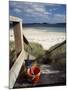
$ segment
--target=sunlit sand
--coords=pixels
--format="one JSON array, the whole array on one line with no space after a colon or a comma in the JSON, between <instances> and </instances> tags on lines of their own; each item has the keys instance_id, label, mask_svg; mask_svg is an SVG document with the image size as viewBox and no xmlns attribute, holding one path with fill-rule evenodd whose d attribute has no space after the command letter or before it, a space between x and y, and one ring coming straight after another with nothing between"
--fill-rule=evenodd
<instances>
[{"instance_id":1,"label":"sunlit sand","mask_svg":"<svg viewBox=\"0 0 68 90\"><path fill-rule=\"evenodd\" d=\"M25 36L28 40L30 42L35 42L40 43L43 47L43 48L47 50L48 49L52 46L65 40L66 38L65 32L49 32L46 30L40 30L32 28L23 28L23 32ZM14 40L13 34L12 29L10 35L11 35L10 38L10 40Z\"/></svg>"},{"instance_id":2,"label":"sunlit sand","mask_svg":"<svg viewBox=\"0 0 68 90\"><path fill-rule=\"evenodd\" d=\"M23 32L27 39L31 42L36 42L40 43L43 47L44 49L48 49L52 46L65 40L65 33L63 32L47 32L47 30L43 31L42 30L38 30L30 28L29 29L25 28L24 28Z\"/></svg>"}]
</instances>

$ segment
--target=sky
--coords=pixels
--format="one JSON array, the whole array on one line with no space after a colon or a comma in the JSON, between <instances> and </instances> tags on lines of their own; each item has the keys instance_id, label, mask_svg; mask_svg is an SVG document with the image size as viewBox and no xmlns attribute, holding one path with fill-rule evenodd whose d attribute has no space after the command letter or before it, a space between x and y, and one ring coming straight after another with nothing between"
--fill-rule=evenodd
<instances>
[{"instance_id":1,"label":"sky","mask_svg":"<svg viewBox=\"0 0 68 90\"><path fill-rule=\"evenodd\" d=\"M9 1L9 15L14 16L20 17L23 21L23 23L46 23L44 22L49 23L65 23L66 22L65 17L66 19L66 5L62 4L56 4L44 3L30 2L16 1Z\"/></svg>"}]
</instances>

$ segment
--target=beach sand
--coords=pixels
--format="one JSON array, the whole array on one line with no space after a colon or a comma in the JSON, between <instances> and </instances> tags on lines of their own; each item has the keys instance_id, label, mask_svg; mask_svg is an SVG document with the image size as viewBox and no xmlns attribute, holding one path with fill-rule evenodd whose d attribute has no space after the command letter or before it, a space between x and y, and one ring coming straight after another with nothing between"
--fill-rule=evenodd
<instances>
[{"instance_id":1,"label":"beach sand","mask_svg":"<svg viewBox=\"0 0 68 90\"><path fill-rule=\"evenodd\" d=\"M65 32L49 32L46 30L40 30L32 28L23 28L23 33L29 42L35 42L40 43L43 47L43 48L47 50L52 46L65 40L66 38ZM11 41L14 40L13 32L14 31L10 30L10 39Z\"/></svg>"},{"instance_id":2,"label":"beach sand","mask_svg":"<svg viewBox=\"0 0 68 90\"><path fill-rule=\"evenodd\" d=\"M30 28L29 29L25 28L24 28L23 32L27 39L31 42L35 42L40 43L43 47L44 49L48 49L52 46L65 40L66 38L65 32L47 32L47 30L38 30Z\"/></svg>"}]
</instances>

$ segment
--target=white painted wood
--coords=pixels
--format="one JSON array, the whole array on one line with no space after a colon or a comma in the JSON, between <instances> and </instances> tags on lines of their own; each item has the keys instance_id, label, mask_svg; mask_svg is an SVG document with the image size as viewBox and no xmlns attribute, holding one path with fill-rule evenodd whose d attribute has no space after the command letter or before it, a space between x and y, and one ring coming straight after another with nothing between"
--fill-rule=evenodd
<instances>
[{"instance_id":1,"label":"white painted wood","mask_svg":"<svg viewBox=\"0 0 68 90\"><path fill-rule=\"evenodd\" d=\"M18 76L22 65L24 64L25 53L24 49L20 54L19 56L12 67L9 73L9 88L13 88L13 87Z\"/></svg>"},{"instance_id":2,"label":"white painted wood","mask_svg":"<svg viewBox=\"0 0 68 90\"><path fill-rule=\"evenodd\" d=\"M19 74L21 68L24 63L24 62L26 55L25 51L24 50L23 38L22 25L22 20L16 17L14 17L10 16L10 21L12 21L14 25L14 32L15 44L16 54L20 54L19 55L16 60L15 62L10 70L9 75L9 88L13 88L14 85ZM33 59L32 55L31 56Z\"/></svg>"},{"instance_id":3,"label":"white painted wood","mask_svg":"<svg viewBox=\"0 0 68 90\"><path fill-rule=\"evenodd\" d=\"M9 21L15 22L19 22L22 21L20 18L12 16L9 16Z\"/></svg>"},{"instance_id":4,"label":"white painted wood","mask_svg":"<svg viewBox=\"0 0 68 90\"><path fill-rule=\"evenodd\" d=\"M19 55L16 60L9 73L10 76L9 81L9 88L13 88L13 87L18 76L22 65L24 63L25 55L24 47L23 40L22 26L22 20L16 17L14 17L10 16L10 21L12 21L14 25L13 24L14 28L14 32L15 44L16 54L20 54Z\"/></svg>"}]
</instances>

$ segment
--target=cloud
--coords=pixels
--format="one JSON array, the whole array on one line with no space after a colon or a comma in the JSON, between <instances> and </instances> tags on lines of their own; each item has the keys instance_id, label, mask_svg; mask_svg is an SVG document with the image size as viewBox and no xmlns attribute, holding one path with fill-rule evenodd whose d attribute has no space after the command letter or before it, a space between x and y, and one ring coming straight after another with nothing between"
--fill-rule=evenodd
<instances>
[{"instance_id":1,"label":"cloud","mask_svg":"<svg viewBox=\"0 0 68 90\"><path fill-rule=\"evenodd\" d=\"M59 18L65 18L65 15L59 14L57 14L53 15Z\"/></svg>"},{"instance_id":2,"label":"cloud","mask_svg":"<svg viewBox=\"0 0 68 90\"><path fill-rule=\"evenodd\" d=\"M59 23L66 22L66 16L61 14L55 14L53 20L54 21L58 22Z\"/></svg>"},{"instance_id":3,"label":"cloud","mask_svg":"<svg viewBox=\"0 0 68 90\"><path fill-rule=\"evenodd\" d=\"M55 11L58 9L56 8L53 8L49 9L50 12Z\"/></svg>"},{"instance_id":4,"label":"cloud","mask_svg":"<svg viewBox=\"0 0 68 90\"><path fill-rule=\"evenodd\" d=\"M45 12L46 10L44 8L36 7L33 9L37 12Z\"/></svg>"},{"instance_id":5,"label":"cloud","mask_svg":"<svg viewBox=\"0 0 68 90\"><path fill-rule=\"evenodd\" d=\"M35 17L39 18L37 17L41 18L45 18L45 19L49 17L47 16L51 14L51 13L47 11L43 4L36 4L38 3L34 4L36 3L31 3L31 4L27 4L25 12L28 12L26 13L31 15L31 16ZM28 6L30 5L30 7ZM26 15L28 16L30 15ZM28 9L28 7L29 7L29 8Z\"/></svg>"},{"instance_id":6,"label":"cloud","mask_svg":"<svg viewBox=\"0 0 68 90\"><path fill-rule=\"evenodd\" d=\"M55 22L58 21L56 22L65 21L65 16L63 14L57 13L56 12L53 16L53 11L54 13L57 9L58 11L57 7L60 8L58 7L62 5L58 4L60 5L56 4L49 4L41 3L27 2L18 2L10 1L10 13L12 8L12 12L15 13L20 16L21 14L21 17L25 20L23 21L27 21L27 19L30 20L32 19L32 22L34 20L35 21L36 19L36 22L47 22L45 21L50 22Z\"/></svg>"},{"instance_id":7,"label":"cloud","mask_svg":"<svg viewBox=\"0 0 68 90\"><path fill-rule=\"evenodd\" d=\"M46 3L46 6L50 7L61 6L61 4L56 4L50 3Z\"/></svg>"},{"instance_id":8,"label":"cloud","mask_svg":"<svg viewBox=\"0 0 68 90\"><path fill-rule=\"evenodd\" d=\"M20 9L16 8L13 10L18 13L21 13L22 11Z\"/></svg>"},{"instance_id":9,"label":"cloud","mask_svg":"<svg viewBox=\"0 0 68 90\"><path fill-rule=\"evenodd\" d=\"M37 3L33 3L29 2L31 3L25 2L18 2L20 3L16 2L12 2L11 4L10 2L10 6L15 8L14 11L21 12L21 11L24 12L22 11L29 13L34 13L40 15L40 14L45 15L45 14L49 14L51 13L47 11L45 7L45 4ZM23 7L24 7L24 8L23 9Z\"/></svg>"}]
</instances>

